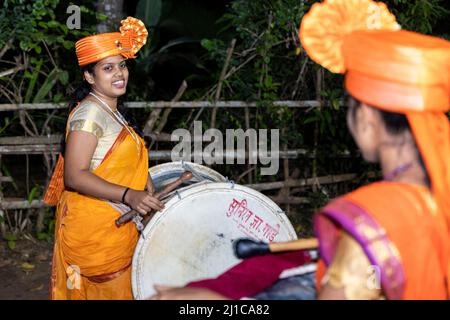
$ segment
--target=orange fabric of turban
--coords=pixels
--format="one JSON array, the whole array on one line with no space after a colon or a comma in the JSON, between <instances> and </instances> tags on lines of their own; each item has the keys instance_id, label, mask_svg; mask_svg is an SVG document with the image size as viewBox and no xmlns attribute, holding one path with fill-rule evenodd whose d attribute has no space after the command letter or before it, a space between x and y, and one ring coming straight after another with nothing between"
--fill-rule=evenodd
<instances>
[{"instance_id":1,"label":"orange fabric of turban","mask_svg":"<svg viewBox=\"0 0 450 320\"><path fill-rule=\"evenodd\" d=\"M131 17L127 17L127 19L121 21L120 32L106 33L85 37L76 42L75 47L79 66L84 66L99 61L104 58L116 55L121 55L126 58L135 58L135 54L146 44L148 32L144 24L141 20Z\"/></svg>"},{"instance_id":2,"label":"orange fabric of turban","mask_svg":"<svg viewBox=\"0 0 450 320\"><path fill-rule=\"evenodd\" d=\"M450 42L437 38L403 30L394 32L382 30L376 31L357 31L345 37L342 48L344 63L347 71L346 76L346 87L349 93L361 101L388 111L404 113L408 111L433 111L444 112L448 111L450 104Z\"/></svg>"}]
</instances>

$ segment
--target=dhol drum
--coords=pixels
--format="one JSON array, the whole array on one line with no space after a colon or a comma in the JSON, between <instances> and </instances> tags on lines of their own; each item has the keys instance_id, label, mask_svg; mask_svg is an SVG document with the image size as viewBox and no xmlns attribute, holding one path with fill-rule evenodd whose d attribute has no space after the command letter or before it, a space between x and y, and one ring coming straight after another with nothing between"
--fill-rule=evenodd
<instances>
[{"instance_id":1,"label":"dhol drum","mask_svg":"<svg viewBox=\"0 0 450 320\"><path fill-rule=\"evenodd\" d=\"M216 182L202 181L176 190L164 199L165 208L153 217L142 232L134 254L132 265L132 286L135 299L147 299L155 293L153 285L157 284L175 286L182 286L192 281L215 277L240 262L233 254L232 243L237 238L248 237L269 242L296 240L296 234L291 224L281 209L269 198L254 190L231 182ZM197 167L195 171L205 169Z\"/></svg>"}]
</instances>

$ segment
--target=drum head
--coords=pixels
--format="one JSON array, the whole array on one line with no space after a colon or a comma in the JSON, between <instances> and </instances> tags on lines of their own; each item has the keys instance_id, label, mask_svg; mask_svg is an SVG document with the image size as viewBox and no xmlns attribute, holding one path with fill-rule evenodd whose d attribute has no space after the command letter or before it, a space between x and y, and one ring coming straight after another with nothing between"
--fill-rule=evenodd
<instances>
[{"instance_id":1,"label":"drum head","mask_svg":"<svg viewBox=\"0 0 450 320\"><path fill-rule=\"evenodd\" d=\"M206 166L190 162L182 161L176 162L171 162L158 165L154 166L149 169L149 172L152 178L156 191L160 191L163 187L172 182L176 180L183 172L188 171L192 171L194 175L192 179L188 182L181 186L191 185L202 181L219 182L225 182L228 180L226 178L216 171Z\"/></svg>"},{"instance_id":2,"label":"drum head","mask_svg":"<svg viewBox=\"0 0 450 320\"><path fill-rule=\"evenodd\" d=\"M242 186L229 183L201 183L180 189L165 203L165 209L155 215L143 231L134 254L132 266L132 285L134 297L138 299L146 299L155 293L153 285L157 284L175 286L182 286L192 281L215 277L232 267L240 261L233 254L232 243L236 238L247 237L267 242L296 240L297 236L294 229L284 213L271 199L252 189Z\"/></svg>"}]
</instances>

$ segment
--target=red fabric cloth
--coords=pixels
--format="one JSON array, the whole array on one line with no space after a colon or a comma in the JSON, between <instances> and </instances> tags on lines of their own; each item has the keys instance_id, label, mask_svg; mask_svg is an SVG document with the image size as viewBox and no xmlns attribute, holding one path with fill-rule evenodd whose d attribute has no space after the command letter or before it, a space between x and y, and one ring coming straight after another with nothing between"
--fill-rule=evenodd
<instances>
[{"instance_id":1,"label":"red fabric cloth","mask_svg":"<svg viewBox=\"0 0 450 320\"><path fill-rule=\"evenodd\" d=\"M278 280L281 273L285 270L301 266L307 263L311 262L311 258L307 251L296 251L252 257L242 261L216 278L207 279L189 283L185 286L195 288L207 288L223 295L231 299L240 299L244 297L251 297L274 284Z\"/></svg>"}]
</instances>

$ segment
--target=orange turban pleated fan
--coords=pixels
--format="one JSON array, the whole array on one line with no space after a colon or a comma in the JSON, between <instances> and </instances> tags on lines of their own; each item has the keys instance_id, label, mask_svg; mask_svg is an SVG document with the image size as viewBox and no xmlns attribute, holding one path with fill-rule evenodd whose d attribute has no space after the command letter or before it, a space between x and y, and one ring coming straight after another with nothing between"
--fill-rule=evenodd
<instances>
[{"instance_id":1,"label":"orange turban pleated fan","mask_svg":"<svg viewBox=\"0 0 450 320\"><path fill-rule=\"evenodd\" d=\"M146 44L148 32L144 24L141 20L131 17L121 21L120 32L106 33L85 37L76 42L75 47L79 66L84 66L93 63L110 56L119 55L119 54L126 58L135 58L135 54Z\"/></svg>"}]
</instances>

